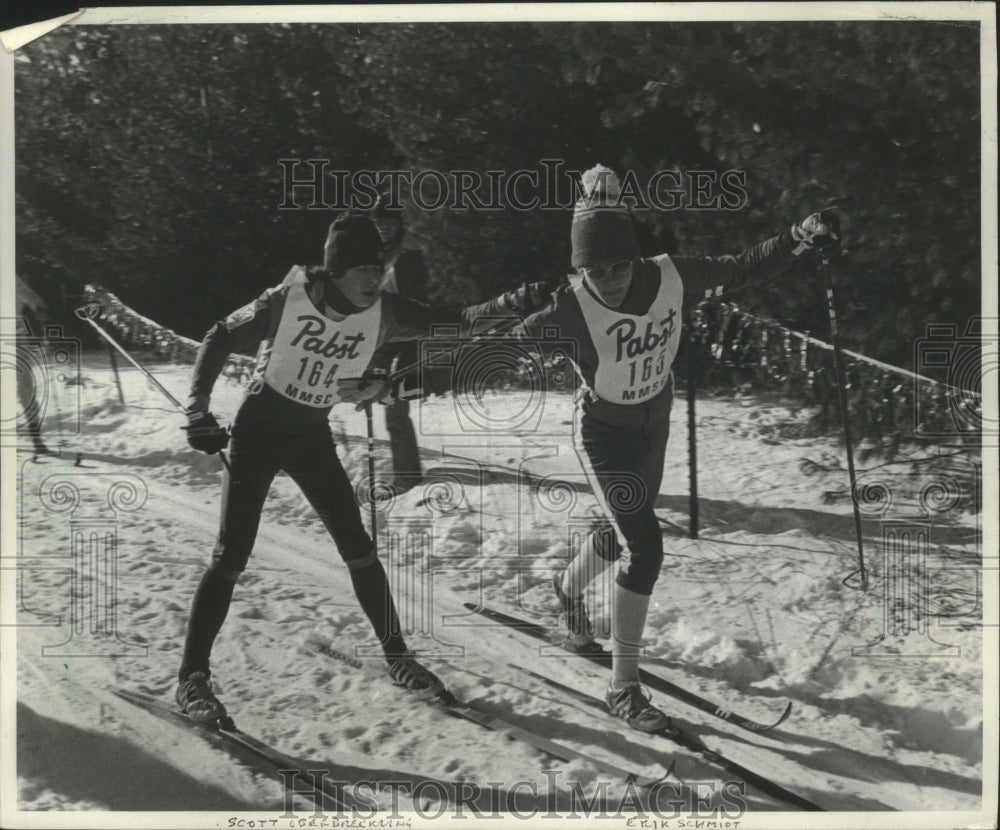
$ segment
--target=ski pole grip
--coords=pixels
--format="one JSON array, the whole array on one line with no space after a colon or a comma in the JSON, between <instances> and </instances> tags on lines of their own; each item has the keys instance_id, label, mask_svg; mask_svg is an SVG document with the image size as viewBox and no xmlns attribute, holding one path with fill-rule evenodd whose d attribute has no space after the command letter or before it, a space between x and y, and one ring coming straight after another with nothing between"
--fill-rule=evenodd
<instances>
[{"instance_id":1,"label":"ski pole grip","mask_svg":"<svg viewBox=\"0 0 1000 830\"><path fill-rule=\"evenodd\" d=\"M93 302L75 309L74 313L79 319L87 321L93 321L101 314L102 307L99 303Z\"/></svg>"}]
</instances>

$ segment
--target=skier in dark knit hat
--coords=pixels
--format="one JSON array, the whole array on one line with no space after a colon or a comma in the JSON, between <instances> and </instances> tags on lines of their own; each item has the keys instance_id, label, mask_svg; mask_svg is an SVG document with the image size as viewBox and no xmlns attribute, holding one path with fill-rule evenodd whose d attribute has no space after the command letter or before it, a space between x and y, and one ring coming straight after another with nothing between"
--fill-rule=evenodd
<instances>
[{"instance_id":1,"label":"skier in dark knit hat","mask_svg":"<svg viewBox=\"0 0 1000 830\"><path fill-rule=\"evenodd\" d=\"M434 308L380 289L383 273L383 245L377 228L369 217L347 212L330 225L321 266L294 266L281 283L212 327L203 340L195 364L186 426L190 446L209 454L223 451L231 439L210 411L210 393L231 351L257 349L256 369L232 425L230 467L224 478L220 529L212 559L197 588L187 628L176 699L191 718L212 723L227 715L211 686L210 653L230 607L234 587L250 558L267 492L276 473L282 469L296 482L330 533L346 566L356 595L384 651L391 679L406 689L430 696L443 692L442 681L417 661L406 645L384 568L362 520L350 481L338 457L328 419L332 406L340 402L364 403L384 398L389 390L385 368L393 353L380 348L391 342L428 336L433 325L452 324L467 332L478 317L502 318L518 311L517 295L509 294L483 304L462 309Z\"/></svg>"},{"instance_id":2,"label":"skier in dark knit hat","mask_svg":"<svg viewBox=\"0 0 1000 830\"><path fill-rule=\"evenodd\" d=\"M640 731L654 731L671 726L669 717L654 706L639 681L638 660L649 600L664 557L662 533L653 508L661 485L673 394L672 366L685 313L711 290L774 274L812 247L833 247L840 242L836 215L828 212L812 214L805 221L732 257L672 256L641 257L630 211L622 202L619 180L609 168L599 165L583 174L583 194L575 206L571 231L573 276L553 294L545 307L526 317L522 334L541 338L545 329L577 343L576 369L581 381L574 432L575 448L607 521L591 533L567 568L553 578L568 648L581 652L597 648L584 597L586 586L614 563L618 563L611 614L613 668L605 700L610 712Z\"/></svg>"}]
</instances>

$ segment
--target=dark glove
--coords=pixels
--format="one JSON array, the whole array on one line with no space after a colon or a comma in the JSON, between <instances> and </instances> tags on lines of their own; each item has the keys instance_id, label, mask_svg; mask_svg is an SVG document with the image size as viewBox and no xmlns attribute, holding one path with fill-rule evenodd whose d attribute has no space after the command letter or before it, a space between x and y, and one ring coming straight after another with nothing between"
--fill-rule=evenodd
<instances>
[{"instance_id":1,"label":"dark glove","mask_svg":"<svg viewBox=\"0 0 1000 830\"><path fill-rule=\"evenodd\" d=\"M792 226L791 235L796 245L792 252L796 257L808 250L815 250L826 259L830 257L835 253L841 242L841 235L839 217L831 208L810 215L800 223Z\"/></svg>"},{"instance_id":2,"label":"dark glove","mask_svg":"<svg viewBox=\"0 0 1000 830\"><path fill-rule=\"evenodd\" d=\"M220 426L213 414L208 411L188 412L189 424L181 429L187 430L187 439L190 446L198 451L210 454L214 454L220 452L226 448L230 437L228 431Z\"/></svg>"},{"instance_id":3,"label":"dark glove","mask_svg":"<svg viewBox=\"0 0 1000 830\"><path fill-rule=\"evenodd\" d=\"M524 317L542 309L548 304L551 297L551 292L546 283L542 282L529 283L525 282L519 288L504 293L501 298L503 305L520 316Z\"/></svg>"}]
</instances>

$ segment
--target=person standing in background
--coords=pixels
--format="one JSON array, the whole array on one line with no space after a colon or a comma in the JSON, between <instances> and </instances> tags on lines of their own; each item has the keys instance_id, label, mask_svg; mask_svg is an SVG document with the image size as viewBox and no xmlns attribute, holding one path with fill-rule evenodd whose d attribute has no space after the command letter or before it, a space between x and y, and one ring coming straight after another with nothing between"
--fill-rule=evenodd
<instances>
[{"instance_id":1,"label":"person standing in background","mask_svg":"<svg viewBox=\"0 0 1000 830\"><path fill-rule=\"evenodd\" d=\"M16 328L16 387L18 400L22 410L27 431L31 438L36 455L47 454L51 452L42 439L41 401L39 396L37 367L44 373L45 366L39 366L39 361L44 361L44 353L38 342L43 335L42 319L48 315L45 303L25 282L20 276L15 276L16 301L18 313Z\"/></svg>"},{"instance_id":2,"label":"person standing in background","mask_svg":"<svg viewBox=\"0 0 1000 830\"><path fill-rule=\"evenodd\" d=\"M410 401L430 392L421 387L421 380L428 380L429 372L416 371L402 377L396 397L385 405L385 420L390 442L393 473L389 483L393 495L399 495L418 485L422 481L423 473L416 433L410 414ZM401 210L390 210L386 197L382 194L373 210L372 215L384 247L384 272L382 291L425 302L428 272L421 251L402 247L405 233ZM419 341L409 340L398 343L394 348L392 372L416 365L419 359Z\"/></svg>"}]
</instances>

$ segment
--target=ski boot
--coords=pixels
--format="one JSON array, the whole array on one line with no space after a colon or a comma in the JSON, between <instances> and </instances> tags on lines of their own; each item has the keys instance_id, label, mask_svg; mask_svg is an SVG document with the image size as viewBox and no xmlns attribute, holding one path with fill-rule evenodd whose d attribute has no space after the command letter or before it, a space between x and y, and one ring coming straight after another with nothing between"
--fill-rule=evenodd
<instances>
[{"instance_id":1,"label":"ski boot","mask_svg":"<svg viewBox=\"0 0 1000 830\"><path fill-rule=\"evenodd\" d=\"M192 720L200 723L225 725L231 721L224 706L213 693L209 672L199 672L192 673L179 683L176 693L176 702L184 713Z\"/></svg>"},{"instance_id":2,"label":"ski boot","mask_svg":"<svg viewBox=\"0 0 1000 830\"><path fill-rule=\"evenodd\" d=\"M623 720L632 728L638 731L649 733L673 730L672 719L652 704L649 693L638 682L617 690L609 687L605 699L610 713Z\"/></svg>"},{"instance_id":3,"label":"ski boot","mask_svg":"<svg viewBox=\"0 0 1000 830\"><path fill-rule=\"evenodd\" d=\"M561 589L561 573L556 573L553 578L553 587L561 609L559 624L565 631L565 638L558 643L564 648L575 653L603 652L603 648L595 641L592 626L588 614L583 596L574 598L569 596Z\"/></svg>"},{"instance_id":4,"label":"ski boot","mask_svg":"<svg viewBox=\"0 0 1000 830\"><path fill-rule=\"evenodd\" d=\"M387 657L388 673L395 684L417 694L420 698L427 699L435 697L445 697L447 693L444 685L438 677L420 663L412 652L406 652L402 654Z\"/></svg>"}]
</instances>

